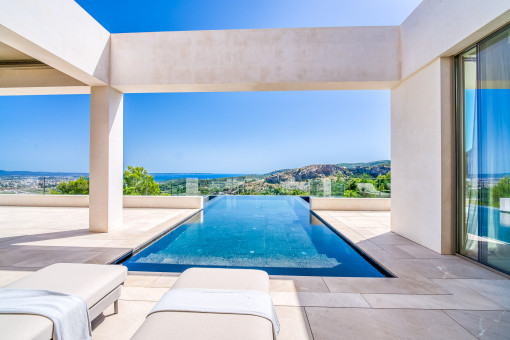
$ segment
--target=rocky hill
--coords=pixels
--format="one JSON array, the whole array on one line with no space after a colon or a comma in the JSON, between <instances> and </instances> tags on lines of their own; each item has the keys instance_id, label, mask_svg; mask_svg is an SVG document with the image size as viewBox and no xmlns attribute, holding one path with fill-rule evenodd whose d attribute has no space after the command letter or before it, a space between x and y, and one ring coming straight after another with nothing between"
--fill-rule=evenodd
<instances>
[{"instance_id":1,"label":"rocky hill","mask_svg":"<svg viewBox=\"0 0 510 340\"><path fill-rule=\"evenodd\" d=\"M336 176L343 168L333 164L320 164L316 165L311 165L296 169L289 170L272 174L266 177L266 182L271 183L278 183L288 181L301 181L318 178L332 176Z\"/></svg>"},{"instance_id":2,"label":"rocky hill","mask_svg":"<svg viewBox=\"0 0 510 340\"><path fill-rule=\"evenodd\" d=\"M295 169L275 171L265 175L265 182L272 184L291 181L302 181L328 177L336 177L339 175L343 177L359 176L365 174L375 177L380 174L385 174L391 170L391 167L389 161L378 161L378 162L347 164L345 163L341 165L329 164L321 164L311 165Z\"/></svg>"}]
</instances>

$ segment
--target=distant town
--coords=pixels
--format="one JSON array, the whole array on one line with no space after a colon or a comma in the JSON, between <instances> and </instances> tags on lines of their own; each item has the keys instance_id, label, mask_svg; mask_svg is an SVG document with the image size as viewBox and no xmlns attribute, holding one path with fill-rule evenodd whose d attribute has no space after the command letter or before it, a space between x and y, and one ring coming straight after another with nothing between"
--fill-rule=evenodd
<instances>
[{"instance_id":1,"label":"distant town","mask_svg":"<svg viewBox=\"0 0 510 340\"><path fill-rule=\"evenodd\" d=\"M20 175L16 176L0 176L0 194L42 194L49 193L49 189L56 189L59 183L67 181L75 180L80 176L41 176Z\"/></svg>"}]
</instances>

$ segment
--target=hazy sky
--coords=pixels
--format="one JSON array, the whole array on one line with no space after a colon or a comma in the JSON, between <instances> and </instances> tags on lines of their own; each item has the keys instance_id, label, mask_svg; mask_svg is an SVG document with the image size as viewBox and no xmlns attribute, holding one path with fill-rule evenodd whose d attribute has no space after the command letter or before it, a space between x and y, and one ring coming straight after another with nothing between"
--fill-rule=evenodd
<instances>
[{"instance_id":1,"label":"hazy sky","mask_svg":"<svg viewBox=\"0 0 510 340\"><path fill-rule=\"evenodd\" d=\"M165 94L126 94L124 104L124 165L142 165L152 172L208 172L261 173L282 168L289 168L318 163L358 162L390 158L390 106L389 91L307 91L299 92L173 93ZM399 25L418 4L419 0L326 0L259 0L255 1L221 0L137 1L127 0L79 0L78 3L112 33L179 30L347 26L372 25ZM57 96L26 96L0 97L0 170L12 170L88 172L89 154L89 117L90 99L88 95L61 95Z\"/></svg>"}]
</instances>

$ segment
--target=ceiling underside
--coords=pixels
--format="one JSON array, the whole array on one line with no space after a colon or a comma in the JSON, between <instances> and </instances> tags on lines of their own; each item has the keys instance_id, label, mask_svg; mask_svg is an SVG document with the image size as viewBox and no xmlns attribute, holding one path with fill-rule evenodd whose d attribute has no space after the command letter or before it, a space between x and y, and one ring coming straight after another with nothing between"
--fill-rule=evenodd
<instances>
[{"instance_id":1,"label":"ceiling underside","mask_svg":"<svg viewBox=\"0 0 510 340\"><path fill-rule=\"evenodd\" d=\"M13 69L39 67L50 67L45 64L1 42L0 43L0 68L6 68Z\"/></svg>"}]
</instances>

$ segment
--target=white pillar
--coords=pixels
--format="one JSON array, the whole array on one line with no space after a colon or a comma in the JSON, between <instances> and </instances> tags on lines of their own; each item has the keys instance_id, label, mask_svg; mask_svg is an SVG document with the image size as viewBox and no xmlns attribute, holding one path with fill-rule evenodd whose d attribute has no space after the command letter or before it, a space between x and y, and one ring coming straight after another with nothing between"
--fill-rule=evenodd
<instances>
[{"instance_id":1,"label":"white pillar","mask_svg":"<svg viewBox=\"0 0 510 340\"><path fill-rule=\"evenodd\" d=\"M93 232L106 232L122 225L123 163L123 93L107 86L91 87L90 142L90 186L89 209L89 230Z\"/></svg>"}]
</instances>

